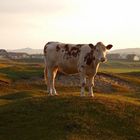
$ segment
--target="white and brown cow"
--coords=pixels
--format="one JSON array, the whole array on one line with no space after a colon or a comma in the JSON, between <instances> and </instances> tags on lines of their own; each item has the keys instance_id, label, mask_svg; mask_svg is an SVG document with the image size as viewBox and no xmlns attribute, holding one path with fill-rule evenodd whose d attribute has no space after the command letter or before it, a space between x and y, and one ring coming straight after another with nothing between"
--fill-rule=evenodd
<instances>
[{"instance_id":1,"label":"white and brown cow","mask_svg":"<svg viewBox=\"0 0 140 140\"><path fill-rule=\"evenodd\" d=\"M83 97L86 84L86 78L88 78L89 94L90 96L94 96L93 91L94 82L94 78L96 74L100 63L106 61L106 51L112 48L112 45L109 45L105 46L102 42L98 42L95 46L92 44L68 44L57 42L49 42L45 45L44 50L45 68L44 72L46 83L47 81L48 89L48 93L51 95L57 95L57 93L55 87L55 79L57 72L58 71L69 74L72 74L79 73L80 77L81 85L81 97L82 95Z\"/></svg>"}]
</instances>

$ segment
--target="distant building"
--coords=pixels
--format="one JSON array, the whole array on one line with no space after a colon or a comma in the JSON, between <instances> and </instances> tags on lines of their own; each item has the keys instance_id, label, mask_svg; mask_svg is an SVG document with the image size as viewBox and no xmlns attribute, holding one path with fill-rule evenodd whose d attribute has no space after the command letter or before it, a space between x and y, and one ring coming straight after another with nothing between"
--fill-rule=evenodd
<instances>
[{"instance_id":1,"label":"distant building","mask_svg":"<svg viewBox=\"0 0 140 140\"><path fill-rule=\"evenodd\" d=\"M140 57L136 55L135 57L134 55L134 61L140 61Z\"/></svg>"},{"instance_id":2,"label":"distant building","mask_svg":"<svg viewBox=\"0 0 140 140\"><path fill-rule=\"evenodd\" d=\"M42 54L34 54L30 55L30 58L35 59L43 59L44 57L44 55Z\"/></svg>"},{"instance_id":3,"label":"distant building","mask_svg":"<svg viewBox=\"0 0 140 140\"><path fill-rule=\"evenodd\" d=\"M14 59L21 59L30 58L30 56L26 53L21 53L9 52L8 55L9 53L9 58Z\"/></svg>"},{"instance_id":4,"label":"distant building","mask_svg":"<svg viewBox=\"0 0 140 140\"><path fill-rule=\"evenodd\" d=\"M127 60L134 61L140 61L140 57L135 54L128 54L127 56Z\"/></svg>"},{"instance_id":5,"label":"distant building","mask_svg":"<svg viewBox=\"0 0 140 140\"><path fill-rule=\"evenodd\" d=\"M114 53L110 54L107 54L107 58L110 60L116 60L121 59L121 58L120 54L116 53L112 54Z\"/></svg>"},{"instance_id":6,"label":"distant building","mask_svg":"<svg viewBox=\"0 0 140 140\"><path fill-rule=\"evenodd\" d=\"M8 52L6 50L2 49L0 49L0 58L8 58Z\"/></svg>"}]
</instances>

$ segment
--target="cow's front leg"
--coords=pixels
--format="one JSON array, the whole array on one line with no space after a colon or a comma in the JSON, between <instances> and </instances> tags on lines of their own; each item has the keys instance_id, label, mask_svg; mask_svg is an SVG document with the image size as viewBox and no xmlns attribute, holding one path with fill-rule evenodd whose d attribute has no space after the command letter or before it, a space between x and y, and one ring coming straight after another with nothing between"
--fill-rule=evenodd
<instances>
[{"instance_id":1,"label":"cow's front leg","mask_svg":"<svg viewBox=\"0 0 140 140\"><path fill-rule=\"evenodd\" d=\"M55 78L57 73L57 69L52 69L54 70L49 70L48 73L49 87L49 95L58 95L55 88Z\"/></svg>"},{"instance_id":2,"label":"cow's front leg","mask_svg":"<svg viewBox=\"0 0 140 140\"><path fill-rule=\"evenodd\" d=\"M89 96L94 97L93 89L94 85L94 77L89 77L89 84L88 82L89 90Z\"/></svg>"},{"instance_id":3,"label":"cow's front leg","mask_svg":"<svg viewBox=\"0 0 140 140\"><path fill-rule=\"evenodd\" d=\"M49 81L48 76L47 66L45 66L44 72L44 76L45 82L47 86L47 93L51 92L50 91L50 85Z\"/></svg>"},{"instance_id":4,"label":"cow's front leg","mask_svg":"<svg viewBox=\"0 0 140 140\"><path fill-rule=\"evenodd\" d=\"M80 72L80 77L81 89L81 96L84 96L85 94L85 90L86 82L86 78L85 74L81 73Z\"/></svg>"}]
</instances>

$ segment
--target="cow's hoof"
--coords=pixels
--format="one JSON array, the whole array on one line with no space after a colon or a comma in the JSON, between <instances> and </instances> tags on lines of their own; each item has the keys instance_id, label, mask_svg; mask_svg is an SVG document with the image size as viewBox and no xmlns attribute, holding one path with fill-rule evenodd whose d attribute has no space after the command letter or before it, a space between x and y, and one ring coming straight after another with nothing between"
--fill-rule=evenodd
<instances>
[{"instance_id":1,"label":"cow's hoof","mask_svg":"<svg viewBox=\"0 0 140 140\"><path fill-rule=\"evenodd\" d=\"M82 94L79 96L84 97L85 97L85 94Z\"/></svg>"},{"instance_id":2,"label":"cow's hoof","mask_svg":"<svg viewBox=\"0 0 140 140\"><path fill-rule=\"evenodd\" d=\"M90 95L90 97L94 98L95 97L94 93L93 95Z\"/></svg>"},{"instance_id":3,"label":"cow's hoof","mask_svg":"<svg viewBox=\"0 0 140 140\"><path fill-rule=\"evenodd\" d=\"M48 96L55 96L51 93L49 93Z\"/></svg>"},{"instance_id":4,"label":"cow's hoof","mask_svg":"<svg viewBox=\"0 0 140 140\"><path fill-rule=\"evenodd\" d=\"M96 96L94 94L90 94L87 96L94 98Z\"/></svg>"},{"instance_id":5,"label":"cow's hoof","mask_svg":"<svg viewBox=\"0 0 140 140\"><path fill-rule=\"evenodd\" d=\"M54 94L55 96L59 96L59 94L57 93Z\"/></svg>"}]
</instances>

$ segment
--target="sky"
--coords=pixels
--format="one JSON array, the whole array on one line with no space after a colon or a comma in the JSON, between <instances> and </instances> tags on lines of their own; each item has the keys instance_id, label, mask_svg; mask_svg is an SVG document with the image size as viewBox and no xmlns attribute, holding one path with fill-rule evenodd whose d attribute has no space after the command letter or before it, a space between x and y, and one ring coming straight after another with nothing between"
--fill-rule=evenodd
<instances>
[{"instance_id":1,"label":"sky","mask_svg":"<svg viewBox=\"0 0 140 140\"><path fill-rule=\"evenodd\" d=\"M139 48L140 46L140 0L0 0L0 49L17 49L24 48L28 47L36 49L43 49L44 45L49 41L58 41L66 43L91 43L95 44L100 41L106 45L111 44L114 46L113 49L134 48Z\"/></svg>"}]
</instances>

